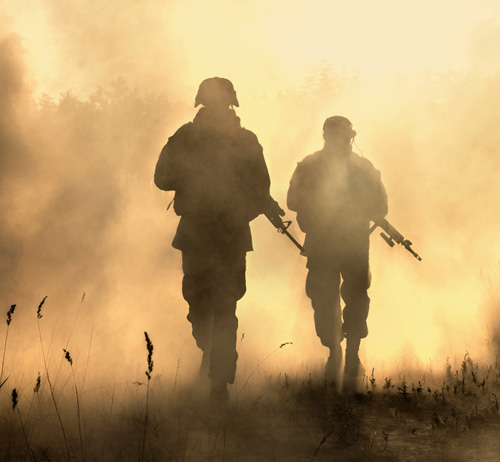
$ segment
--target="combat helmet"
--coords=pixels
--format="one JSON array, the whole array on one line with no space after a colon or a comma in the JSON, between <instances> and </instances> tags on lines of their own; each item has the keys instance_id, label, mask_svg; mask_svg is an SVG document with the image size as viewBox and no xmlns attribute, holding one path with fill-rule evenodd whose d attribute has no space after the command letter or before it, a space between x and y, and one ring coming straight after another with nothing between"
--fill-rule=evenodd
<instances>
[{"instance_id":1,"label":"combat helmet","mask_svg":"<svg viewBox=\"0 0 500 462\"><path fill-rule=\"evenodd\" d=\"M323 126L323 132L335 132L344 135L350 139L354 138L358 132L352 129L352 123L345 117L336 115L326 119Z\"/></svg>"},{"instance_id":2,"label":"combat helmet","mask_svg":"<svg viewBox=\"0 0 500 462\"><path fill-rule=\"evenodd\" d=\"M233 85L230 80L218 77L213 77L204 80L200 85L195 100L195 108L199 105L209 106L215 103L239 107L239 103Z\"/></svg>"}]
</instances>

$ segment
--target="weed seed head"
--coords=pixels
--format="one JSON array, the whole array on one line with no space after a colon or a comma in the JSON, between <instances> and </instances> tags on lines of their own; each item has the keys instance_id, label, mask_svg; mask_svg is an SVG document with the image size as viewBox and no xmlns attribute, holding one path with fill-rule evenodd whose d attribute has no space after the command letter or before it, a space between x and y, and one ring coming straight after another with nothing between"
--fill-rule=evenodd
<instances>
[{"instance_id":1,"label":"weed seed head","mask_svg":"<svg viewBox=\"0 0 500 462\"><path fill-rule=\"evenodd\" d=\"M41 377L39 372L37 377L36 384L33 390L36 393L38 393L40 388L41 382Z\"/></svg>"},{"instance_id":2,"label":"weed seed head","mask_svg":"<svg viewBox=\"0 0 500 462\"><path fill-rule=\"evenodd\" d=\"M46 295L40 303L37 310L37 318L40 319L41 319L43 315L41 313L41 309L47 297Z\"/></svg>"},{"instance_id":3,"label":"weed seed head","mask_svg":"<svg viewBox=\"0 0 500 462\"><path fill-rule=\"evenodd\" d=\"M12 391L11 396L12 404L12 408L15 409L18 403L18 395L16 390L15 387Z\"/></svg>"},{"instance_id":4,"label":"weed seed head","mask_svg":"<svg viewBox=\"0 0 500 462\"><path fill-rule=\"evenodd\" d=\"M63 350L65 354L65 358L70 364L72 367L73 361L69 352L65 349L63 349Z\"/></svg>"},{"instance_id":5,"label":"weed seed head","mask_svg":"<svg viewBox=\"0 0 500 462\"><path fill-rule=\"evenodd\" d=\"M6 321L8 326L10 325L12 318L12 316L15 310L16 306L14 303L10 308L8 312L7 313L7 317Z\"/></svg>"},{"instance_id":6,"label":"weed seed head","mask_svg":"<svg viewBox=\"0 0 500 462\"><path fill-rule=\"evenodd\" d=\"M151 374L153 370L153 362L152 357L154 348L152 343L146 331L145 333L144 331L148 354L147 361L148 365L148 369L145 373L148 378L148 382L151 378Z\"/></svg>"}]
</instances>

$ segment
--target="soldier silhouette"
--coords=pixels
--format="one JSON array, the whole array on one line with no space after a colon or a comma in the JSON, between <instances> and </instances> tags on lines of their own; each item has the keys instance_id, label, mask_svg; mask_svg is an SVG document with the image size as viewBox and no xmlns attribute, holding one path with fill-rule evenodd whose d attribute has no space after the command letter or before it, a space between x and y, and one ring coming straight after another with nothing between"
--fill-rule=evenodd
<instances>
[{"instance_id":1,"label":"soldier silhouette","mask_svg":"<svg viewBox=\"0 0 500 462\"><path fill-rule=\"evenodd\" d=\"M341 380L342 356L341 341L346 337L344 387L354 390L365 373L358 354L361 340L368 335L367 320L370 299L367 294L371 278L369 266L369 221L379 221L388 213L387 195L379 174L370 161L352 152L352 143L356 134L347 118L340 116L334 116L326 119L323 128L324 148L299 162L291 178L287 199L287 208L297 212L297 223L306 236L304 245L308 271L306 283L306 292L312 303L317 334L323 345L329 348L330 354L326 364L326 377L340 385ZM341 296L346 306L341 310Z\"/></svg>"},{"instance_id":2,"label":"soldier silhouette","mask_svg":"<svg viewBox=\"0 0 500 462\"><path fill-rule=\"evenodd\" d=\"M221 404L229 399L227 385L234 382L237 362L236 341L238 322L236 315L236 303L246 293L246 252L253 250L249 223L260 214L279 206L269 196L270 180L262 149L255 134L242 127L233 107L240 107L232 82L224 78L214 77L202 81L195 99L195 107L201 106L193 121L181 126L163 148L156 166L154 181L159 189L175 191L174 210L181 218L171 246L182 251L182 267L184 274L182 285L183 296L189 305L188 321L192 324L192 333L198 346L203 352L200 375L211 377L210 399Z\"/></svg>"}]
</instances>

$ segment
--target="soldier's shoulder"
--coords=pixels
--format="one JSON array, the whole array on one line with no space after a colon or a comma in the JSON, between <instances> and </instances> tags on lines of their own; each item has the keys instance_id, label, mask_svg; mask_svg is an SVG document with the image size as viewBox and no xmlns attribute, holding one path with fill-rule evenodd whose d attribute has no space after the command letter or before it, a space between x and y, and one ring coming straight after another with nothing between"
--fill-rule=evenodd
<instances>
[{"instance_id":1,"label":"soldier's shoulder","mask_svg":"<svg viewBox=\"0 0 500 462\"><path fill-rule=\"evenodd\" d=\"M245 138L246 140L251 141L258 142L258 138L256 134L252 131L244 127L240 127L239 132L240 136Z\"/></svg>"},{"instance_id":2,"label":"soldier's shoulder","mask_svg":"<svg viewBox=\"0 0 500 462\"><path fill-rule=\"evenodd\" d=\"M172 148L181 147L185 146L189 141L195 137L195 130L193 122L188 122L176 130L173 135L169 137L167 142L166 147Z\"/></svg>"},{"instance_id":3,"label":"soldier's shoulder","mask_svg":"<svg viewBox=\"0 0 500 462\"><path fill-rule=\"evenodd\" d=\"M192 133L194 129L194 125L192 122L188 122L177 129L176 132L168 139L173 139L183 137L188 135Z\"/></svg>"},{"instance_id":4,"label":"soldier's shoulder","mask_svg":"<svg viewBox=\"0 0 500 462\"><path fill-rule=\"evenodd\" d=\"M236 139L238 141L238 145L242 148L242 153L245 153L247 155L262 153L263 148L260 143L256 134L250 130L243 127L239 127L235 133Z\"/></svg>"},{"instance_id":5,"label":"soldier's shoulder","mask_svg":"<svg viewBox=\"0 0 500 462\"><path fill-rule=\"evenodd\" d=\"M374 181L379 181L381 177L380 171L375 167L371 161L354 153L352 157L351 156L351 161L355 168L355 172L356 172L366 179L370 179Z\"/></svg>"},{"instance_id":6,"label":"soldier's shoulder","mask_svg":"<svg viewBox=\"0 0 500 462\"><path fill-rule=\"evenodd\" d=\"M319 163L321 159L321 155L322 151L320 150L308 155L298 162L297 167L298 168L313 168Z\"/></svg>"},{"instance_id":7,"label":"soldier's shoulder","mask_svg":"<svg viewBox=\"0 0 500 462\"><path fill-rule=\"evenodd\" d=\"M354 152L352 152L351 157L351 163L363 170L376 170L375 166L374 165L371 161L364 157Z\"/></svg>"}]
</instances>

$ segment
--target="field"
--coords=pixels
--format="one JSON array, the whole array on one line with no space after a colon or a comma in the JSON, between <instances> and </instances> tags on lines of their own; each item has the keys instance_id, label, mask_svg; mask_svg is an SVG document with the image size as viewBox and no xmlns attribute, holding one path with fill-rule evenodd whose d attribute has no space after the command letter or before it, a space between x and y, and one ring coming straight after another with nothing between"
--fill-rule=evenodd
<instances>
[{"instance_id":1,"label":"field","mask_svg":"<svg viewBox=\"0 0 500 462\"><path fill-rule=\"evenodd\" d=\"M111 384L106 376L102 386L87 379L89 372L86 365L75 373L72 352L64 349L57 358L49 359L41 328L42 303L38 310L39 344L44 366L43 373L4 370L10 324L14 316L14 307L7 314L7 326L3 352L0 397L0 457L6 461L30 460L45 461L331 461L496 461L500 459L500 369L497 363L480 367L467 353L456 367L447 361L440 372L413 371L393 377L378 377L375 370L369 370L358 393L339 392L334 384L327 383L319 366L303 367L293 374L284 373L278 360L273 367L268 367L284 344L272 352L252 369L240 372L237 382L231 387L231 403L225 407L213 407L207 400L208 384L198 380L178 381L180 362L170 380L155 372L153 341L145 335L143 382L132 379Z\"/></svg>"}]
</instances>

